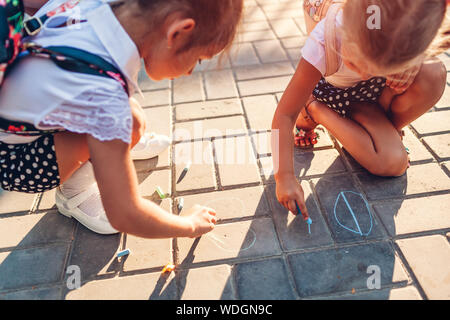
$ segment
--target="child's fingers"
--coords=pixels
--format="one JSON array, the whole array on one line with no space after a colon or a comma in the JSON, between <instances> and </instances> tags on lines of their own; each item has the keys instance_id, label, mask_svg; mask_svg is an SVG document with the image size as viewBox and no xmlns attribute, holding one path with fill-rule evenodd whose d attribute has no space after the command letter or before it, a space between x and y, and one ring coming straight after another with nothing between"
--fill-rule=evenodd
<instances>
[{"instance_id":1,"label":"child's fingers","mask_svg":"<svg viewBox=\"0 0 450 320\"><path fill-rule=\"evenodd\" d=\"M297 215L298 213L295 202L294 200L289 200L288 203L288 210L294 214Z\"/></svg>"}]
</instances>

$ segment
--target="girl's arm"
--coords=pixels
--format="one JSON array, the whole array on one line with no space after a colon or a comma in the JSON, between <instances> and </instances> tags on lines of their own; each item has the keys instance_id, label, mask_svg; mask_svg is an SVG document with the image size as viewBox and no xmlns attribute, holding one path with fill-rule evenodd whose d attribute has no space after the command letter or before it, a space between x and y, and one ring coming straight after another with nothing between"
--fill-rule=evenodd
<instances>
[{"instance_id":1,"label":"girl's arm","mask_svg":"<svg viewBox=\"0 0 450 320\"><path fill-rule=\"evenodd\" d=\"M302 188L294 175L293 154L294 136L293 131L296 121L302 109L305 105L316 85L322 77L320 72L304 59L301 59L296 71L287 88L284 93L278 106L272 124L272 155L274 163L274 174L277 185L277 197L279 202L285 207L293 213L297 212L295 202L296 200L303 214L308 217L308 212L306 207Z\"/></svg>"},{"instance_id":2,"label":"girl's arm","mask_svg":"<svg viewBox=\"0 0 450 320\"><path fill-rule=\"evenodd\" d=\"M119 231L146 238L196 237L213 229L215 222L215 212L211 209L198 206L191 209L191 215L184 217L170 214L151 201L143 199L138 192L138 183L134 165L131 159L128 145L119 140L102 142L88 135L88 143L92 162L97 182L106 214L112 226Z\"/></svg>"}]
</instances>

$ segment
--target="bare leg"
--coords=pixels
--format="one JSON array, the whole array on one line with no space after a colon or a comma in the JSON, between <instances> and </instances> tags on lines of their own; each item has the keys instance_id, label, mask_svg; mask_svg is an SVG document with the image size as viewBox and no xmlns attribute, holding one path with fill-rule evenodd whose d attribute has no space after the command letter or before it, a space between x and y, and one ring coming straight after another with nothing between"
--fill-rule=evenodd
<instances>
[{"instance_id":1,"label":"bare leg","mask_svg":"<svg viewBox=\"0 0 450 320\"><path fill-rule=\"evenodd\" d=\"M438 58L434 58L425 62L412 85L401 95L396 95L392 89L386 88L380 98L380 103L386 111L395 128L399 131L425 113L439 101L443 94L445 89L447 74L445 66Z\"/></svg>"},{"instance_id":2,"label":"bare leg","mask_svg":"<svg viewBox=\"0 0 450 320\"><path fill-rule=\"evenodd\" d=\"M351 113L349 118L344 118L329 108L324 104L317 102L313 102L309 108L309 112L314 121L322 125L335 136L355 159L358 162L370 172L376 175L383 176L398 176L404 174L408 165L408 160L406 152L398 132L386 115L383 109L377 105L366 103L362 103L352 106Z\"/></svg>"},{"instance_id":3,"label":"bare leg","mask_svg":"<svg viewBox=\"0 0 450 320\"><path fill-rule=\"evenodd\" d=\"M55 149L58 165L61 183L63 183L85 162L89 160L90 156L88 147L86 134L79 134L68 132L54 134ZM145 129L145 116L143 111L139 104L135 99L131 98L130 102L133 120L132 142L130 148L131 148L137 144L144 133Z\"/></svg>"}]
</instances>

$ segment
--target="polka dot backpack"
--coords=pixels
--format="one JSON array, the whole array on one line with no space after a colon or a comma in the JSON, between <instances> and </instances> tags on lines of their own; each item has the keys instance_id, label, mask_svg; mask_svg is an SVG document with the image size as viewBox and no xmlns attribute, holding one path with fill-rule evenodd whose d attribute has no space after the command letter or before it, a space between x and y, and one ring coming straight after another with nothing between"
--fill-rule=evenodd
<instances>
[{"instance_id":1,"label":"polka dot backpack","mask_svg":"<svg viewBox=\"0 0 450 320\"><path fill-rule=\"evenodd\" d=\"M304 0L303 8L304 12L306 27L308 35L309 35L315 27L321 20L325 19L325 43L327 68L325 76L329 76L337 72L339 68L341 60L340 56L337 54L336 25L336 18L338 13L345 1L343 0Z\"/></svg>"}]
</instances>

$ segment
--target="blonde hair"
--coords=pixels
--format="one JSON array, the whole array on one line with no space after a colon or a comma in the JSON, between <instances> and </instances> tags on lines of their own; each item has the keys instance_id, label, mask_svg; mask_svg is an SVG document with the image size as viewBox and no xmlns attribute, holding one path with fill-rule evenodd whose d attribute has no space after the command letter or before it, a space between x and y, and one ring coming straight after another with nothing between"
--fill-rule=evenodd
<instances>
[{"instance_id":1,"label":"blonde hair","mask_svg":"<svg viewBox=\"0 0 450 320\"><path fill-rule=\"evenodd\" d=\"M406 68L421 58L435 56L450 48L450 26L446 16L447 0L347 0L343 9L343 25L341 29L345 41L350 42L357 46L362 55L371 62L379 66L380 70L390 70ZM373 5L378 6L380 14L380 29L367 27L368 14L367 9Z\"/></svg>"}]
</instances>

